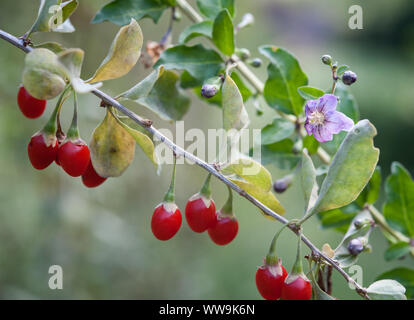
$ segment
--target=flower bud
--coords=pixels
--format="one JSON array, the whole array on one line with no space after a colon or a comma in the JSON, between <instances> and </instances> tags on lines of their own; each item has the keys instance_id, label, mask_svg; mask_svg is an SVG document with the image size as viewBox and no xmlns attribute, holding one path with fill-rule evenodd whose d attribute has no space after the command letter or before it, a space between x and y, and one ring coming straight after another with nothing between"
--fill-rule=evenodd
<instances>
[{"instance_id":1,"label":"flower bud","mask_svg":"<svg viewBox=\"0 0 414 320\"><path fill-rule=\"evenodd\" d=\"M174 8L173 15L173 20L176 21L180 21L182 17L181 12L176 8Z\"/></svg>"},{"instance_id":2,"label":"flower bud","mask_svg":"<svg viewBox=\"0 0 414 320\"><path fill-rule=\"evenodd\" d=\"M350 254L354 256L360 255L359 254L363 251L364 251L365 244L365 240L363 237L359 237L359 238L352 239L348 244L347 248Z\"/></svg>"},{"instance_id":3,"label":"flower bud","mask_svg":"<svg viewBox=\"0 0 414 320\"><path fill-rule=\"evenodd\" d=\"M250 51L246 48L236 48L235 52L238 57L243 61L247 60L250 56Z\"/></svg>"},{"instance_id":4,"label":"flower bud","mask_svg":"<svg viewBox=\"0 0 414 320\"><path fill-rule=\"evenodd\" d=\"M321 59L323 63L327 65L331 65L332 63L332 57L329 55L323 55Z\"/></svg>"},{"instance_id":5,"label":"flower bud","mask_svg":"<svg viewBox=\"0 0 414 320\"><path fill-rule=\"evenodd\" d=\"M255 59L251 59L249 62L250 65L255 68L259 68L262 64L262 60L259 58L254 58Z\"/></svg>"},{"instance_id":6,"label":"flower bud","mask_svg":"<svg viewBox=\"0 0 414 320\"><path fill-rule=\"evenodd\" d=\"M217 94L217 93L220 89L220 87L223 81L221 77L214 77L207 80L206 81L203 85L201 89L201 96L203 96L205 98L211 98Z\"/></svg>"},{"instance_id":7,"label":"flower bud","mask_svg":"<svg viewBox=\"0 0 414 320\"><path fill-rule=\"evenodd\" d=\"M346 85L351 85L356 82L357 78L357 74L349 70L347 72L346 70L342 76L342 82Z\"/></svg>"},{"instance_id":8,"label":"flower bud","mask_svg":"<svg viewBox=\"0 0 414 320\"><path fill-rule=\"evenodd\" d=\"M236 26L236 29L239 30L248 26L252 25L254 22L254 16L250 13L245 13L242 18L240 23Z\"/></svg>"},{"instance_id":9,"label":"flower bud","mask_svg":"<svg viewBox=\"0 0 414 320\"><path fill-rule=\"evenodd\" d=\"M286 191L288 189L292 182L293 177L292 175L288 175L284 177L275 181L273 185L273 188L276 193L282 193Z\"/></svg>"}]
</instances>

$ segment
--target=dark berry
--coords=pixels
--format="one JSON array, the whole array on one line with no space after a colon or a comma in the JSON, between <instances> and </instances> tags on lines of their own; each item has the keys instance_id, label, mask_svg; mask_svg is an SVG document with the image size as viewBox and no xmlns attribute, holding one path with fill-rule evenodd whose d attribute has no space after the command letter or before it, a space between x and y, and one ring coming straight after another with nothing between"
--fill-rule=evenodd
<instances>
[{"instance_id":1,"label":"dark berry","mask_svg":"<svg viewBox=\"0 0 414 320\"><path fill-rule=\"evenodd\" d=\"M347 72L346 70L342 76L342 80L345 85L351 85L357 81L357 75L353 72L349 70Z\"/></svg>"},{"instance_id":2,"label":"dark berry","mask_svg":"<svg viewBox=\"0 0 414 320\"><path fill-rule=\"evenodd\" d=\"M347 248L350 254L355 256L360 254L364 249L364 239L362 238L357 238L353 239L348 243Z\"/></svg>"}]
</instances>

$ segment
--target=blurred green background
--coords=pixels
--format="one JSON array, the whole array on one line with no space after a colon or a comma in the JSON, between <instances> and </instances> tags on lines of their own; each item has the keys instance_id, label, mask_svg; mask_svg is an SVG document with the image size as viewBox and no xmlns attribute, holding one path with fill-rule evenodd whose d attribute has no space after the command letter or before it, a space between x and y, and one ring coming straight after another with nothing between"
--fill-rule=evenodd
<instances>
[{"instance_id":1,"label":"blurred green background","mask_svg":"<svg viewBox=\"0 0 414 320\"><path fill-rule=\"evenodd\" d=\"M16 104L16 96L24 63L24 53L0 40L0 298L7 299L259 299L254 280L256 267L260 265L274 233L281 225L267 221L247 200L236 197L235 210L240 226L238 237L229 246L219 247L212 243L207 234L194 234L184 220L180 231L171 241L161 242L154 238L149 227L153 209L161 200L169 184L170 167L164 166L161 176L157 176L149 160L138 150L134 162L121 178L108 180L100 187L90 190L83 186L80 179L71 178L54 164L42 172L32 168L27 157L27 144L31 136L43 126L54 105L54 100L48 103L47 111L40 119L30 120L23 117ZM241 31L238 37L238 47L248 47L256 56L258 44L273 44L286 48L297 56L310 79L310 85L326 88L330 86L329 69L320 63L320 56L326 52L358 73L358 82L351 87L360 107L361 117L370 119L379 131L374 143L381 148L380 165L387 174L392 160L399 160L413 173L414 168L412 143L414 135L413 81L414 65L414 6L411 0L318 1L280 0L237 0L237 22L245 12L252 12L256 19L255 26ZM105 55L118 27L109 23L94 25L89 23L98 9L109 1L83 0L71 20L77 30L74 34L38 34L33 37L35 43L53 39L69 47L80 47L86 51L82 78L90 77ZM38 9L38 0L2 0L0 4L0 28L20 36L30 28ZM372 235L373 253L361 255L359 262L364 271L364 285L368 285L381 273L397 266L413 266L413 260L385 262L383 256L387 244L380 231L376 229ZM177 202L183 213L186 200L200 188L206 172L195 166L182 165L177 168ZM217 128L221 121L221 111L199 101L193 96L191 110L184 118L186 128ZM80 124L82 137L89 142L92 131L104 115L104 109L98 108L99 100L92 95L80 96ZM138 64L128 75L118 80L105 83L103 90L114 95L132 86L151 71ZM335 248L342 235L331 230L321 230L316 218L306 224L305 233L320 247L327 242ZM298 182L279 198L287 209L286 218L297 218L303 207L302 194ZM294 260L296 243L294 235L286 231L279 242L278 252L288 270ZM158 26L147 18L140 22L146 40L159 41L167 27L169 15L165 12ZM348 29L348 9L353 3L363 6L364 30ZM63 266L63 290L50 290L48 268L55 264ZM343 278L334 272L334 294L340 298L359 299L347 286ZM253 128L271 122L274 112L268 108L263 117L258 119L252 106L247 104ZM226 199L226 188L216 180L212 182L214 197L219 208ZM131 105L132 110L155 121L157 127L174 128L143 108ZM68 102L63 112L64 129L68 127L73 107ZM184 17L174 28L173 42L189 21ZM269 166L274 179L287 173ZM266 77L265 66L257 71L262 80Z\"/></svg>"}]
</instances>

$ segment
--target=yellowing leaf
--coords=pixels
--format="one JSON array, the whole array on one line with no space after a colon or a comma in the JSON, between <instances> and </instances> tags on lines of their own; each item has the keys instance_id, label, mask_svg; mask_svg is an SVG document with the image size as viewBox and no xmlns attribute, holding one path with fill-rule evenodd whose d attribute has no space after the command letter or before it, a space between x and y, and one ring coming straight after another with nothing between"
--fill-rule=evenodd
<instances>
[{"instance_id":1,"label":"yellowing leaf","mask_svg":"<svg viewBox=\"0 0 414 320\"><path fill-rule=\"evenodd\" d=\"M131 163L134 157L135 145L135 140L117 121L108 110L105 118L99 126L94 130L90 144L91 160L96 171L101 177L116 177L121 175L128 167Z\"/></svg>"},{"instance_id":2,"label":"yellowing leaf","mask_svg":"<svg viewBox=\"0 0 414 320\"><path fill-rule=\"evenodd\" d=\"M222 94L223 116L223 128L228 131L232 129L241 130L247 127L249 123L249 118L244 106L242 96L236 84L232 78L227 74L224 82L222 88Z\"/></svg>"},{"instance_id":3,"label":"yellowing leaf","mask_svg":"<svg viewBox=\"0 0 414 320\"><path fill-rule=\"evenodd\" d=\"M109 53L91 79L87 81L91 83L118 78L128 73L134 66L139 59L143 42L143 35L140 27L136 20L132 19L131 20L130 24L121 28L112 43Z\"/></svg>"},{"instance_id":4,"label":"yellowing leaf","mask_svg":"<svg viewBox=\"0 0 414 320\"><path fill-rule=\"evenodd\" d=\"M279 215L283 215L285 212L285 210L281 204L271 191L266 191L248 182L236 179L230 179L230 180L248 193L270 209L279 214ZM274 218L268 215L263 213L263 211L260 211L264 216L273 220Z\"/></svg>"},{"instance_id":5,"label":"yellowing leaf","mask_svg":"<svg viewBox=\"0 0 414 320\"><path fill-rule=\"evenodd\" d=\"M263 166L258 162L250 158L246 157L242 157L225 166L222 170L222 174L234 174L248 182L265 191L270 191L272 184L272 178L270 172Z\"/></svg>"},{"instance_id":6,"label":"yellowing leaf","mask_svg":"<svg viewBox=\"0 0 414 320\"><path fill-rule=\"evenodd\" d=\"M155 166L159 166L160 165L159 160L156 153L154 151L155 148L152 140L148 135L133 128L126 123L125 123L129 118L125 119L125 122L117 117L118 123L131 135L147 156L152 162Z\"/></svg>"}]
</instances>

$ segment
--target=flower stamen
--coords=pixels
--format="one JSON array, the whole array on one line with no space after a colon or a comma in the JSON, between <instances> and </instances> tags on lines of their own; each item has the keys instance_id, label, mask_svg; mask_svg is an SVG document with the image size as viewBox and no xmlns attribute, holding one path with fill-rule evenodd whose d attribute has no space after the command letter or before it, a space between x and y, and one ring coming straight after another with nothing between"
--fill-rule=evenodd
<instances>
[{"instance_id":1,"label":"flower stamen","mask_svg":"<svg viewBox=\"0 0 414 320\"><path fill-rule=\"evenodd\" d=\"M322 113L318 111L315 111L309 115L309 123L313 125L323 125L325 121L325 115Z\"/></svg>"}]
</instances>

